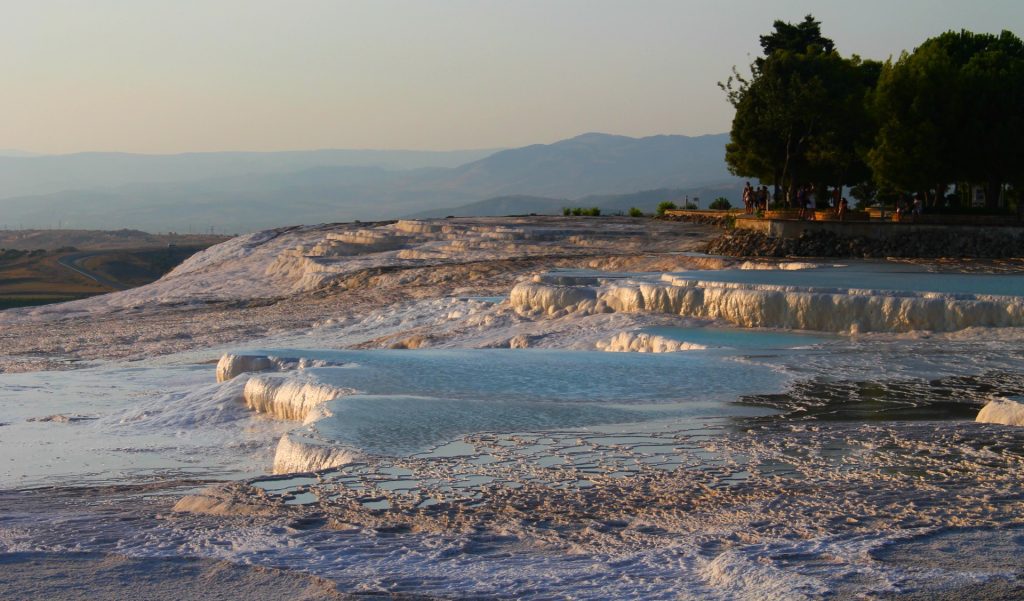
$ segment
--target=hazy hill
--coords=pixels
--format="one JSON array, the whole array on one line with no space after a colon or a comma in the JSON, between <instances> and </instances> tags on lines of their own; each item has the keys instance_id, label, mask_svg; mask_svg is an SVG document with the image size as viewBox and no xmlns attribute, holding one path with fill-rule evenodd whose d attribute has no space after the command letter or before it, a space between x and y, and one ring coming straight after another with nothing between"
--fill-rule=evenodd
<instances>
[{"instance_id":1,"label":"hazy hill","mask_svg":"<svg viewBox=\"0 0 1024 601\"><path fill-rule=\"evenodd\" d=\"M554 197L578 197L592 194L629 192L642 189L693 187L730 178L724 162L724 150L729 134L710 135L694 137L667 135L638 138L592 133L547 145L535 145L499 152L446 173L435 185L454 190L470 190L494 196L520 194Z\"/></svg>"},{"instance_id":2,"label":"hazy hill","mask_svg":"<svg viewBox=\"0 0 1024 601\"><path fill-rule=\"evenodd\" d=\"M471 216L499 216L536 214L540 215L561 214L561 208L572 204L569 200L546 197L525 195L510 195L490 198L455 207L448 207L418 212L403 216L410 218L436 218L450 216L458 217Z\"/></svg>"},{"instance_id":3,"label":"hazy hill","mask_svg":"<svg viewBox=\"0 0 1024 601\"><path fill-rule=\"evenodd\" d=\"M428 167L455 167L495 153L495 149L446 151L369 150L330 149L326 150L272 152L217 152L162 155L93 152L61 155L28 155L14 151L9 155L0 154L0 198L104 187L114 187L132 183L157 183L190 182L222 177L287 173L318 167L364 167L400 170Z\"/></svg>"},{"instance_id":4,"label":"hazy hill","mask_svg":"<svg viewBox=\"0 0 1024 601\"><path fill-rule=\"evenodd\" d=\"M502 151L480 158L479 153L407 153L400 151L311 151L307 153L221 153L163 156L96 154L0 159L0 228L58 226L91 229L134 228L153 232L196 231L239 232L287 224L380 219L428 212L443 216L483 199L514 196L572 199L611 210L625 210L639 201L607 198L585 201L581 198L597 194L613 195L658 189L696 191L710 185L740 188L727 172L723 160L726 136L656 136L639 139L601 134L588 134L556 143ZM566 201L556 200L554 209L529 208L523 198L480 214L559 212ZM330 164L330 161L369 161L375 157L379 165ZM470 162L457 166L435 165L468 157ZM33 194L12 194L19 189L51 190Z\"/></svg>"}]
</instances>

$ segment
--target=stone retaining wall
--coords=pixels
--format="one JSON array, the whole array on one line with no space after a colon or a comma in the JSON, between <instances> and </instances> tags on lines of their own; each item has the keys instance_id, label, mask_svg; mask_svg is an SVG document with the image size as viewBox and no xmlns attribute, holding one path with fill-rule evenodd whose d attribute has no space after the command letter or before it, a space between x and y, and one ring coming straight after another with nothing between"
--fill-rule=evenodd
<instances>
[{"instance_id":1,"label":"stone retaining wall","mask_svg":"<svg viewBox=\"0 0 1024 601\"><path fill-rule=\"evenodd\" d=\"M812 221L773 219L759 219L740 216L735 219L735 229L746 229L762 232L774 237L787 238L796 238L806 233L829 232L840 236L879 239L905 236L909 234L933 234L938 236L950 233L960 236L984 236L991 232L1024 232L1024 227L1016 224L1009 224L1000 226L988 225L943 225L915 222L869 221L858 220L854 221Z\"/></svg>"},{"instance_id":2,"label":"stone retaining wall","mask_svg":"<svg viewBox=\"0 0 1024 601\"><path fill-rule=\"evenodd\" d=\"M842 228L824 227L789 228L786 235L773 234L779 222L751 220L750 227L739 227L739 222L748 220L737 220L737 227L710 242L706 252L718 255L760 257L846 257L869 258L899 257L914 258L1024 258L1024 228L1016 227L989 228L893 224L899 229L891 230L864 229L845 223L813 224L847 226Z\"/></svg>"}]
</instances>

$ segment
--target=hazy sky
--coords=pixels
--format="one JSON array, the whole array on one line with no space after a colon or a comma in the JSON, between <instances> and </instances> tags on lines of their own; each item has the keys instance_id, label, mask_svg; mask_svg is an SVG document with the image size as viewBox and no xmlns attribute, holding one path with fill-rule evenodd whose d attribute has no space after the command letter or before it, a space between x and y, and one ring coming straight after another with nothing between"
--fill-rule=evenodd
<instances>
[{"instance_id":1,"label":"hazy sky","mask_svg":"<svg viewBox=\"0 0 1024 601\"><path fill-rule=\"evenodd\" d=\"M842 53L884 59L948 29L1024 33L1023 0L746 1L566 0L511 1L425 0L408 1L278 0L66 0L0 0L3 10L0 22L0 147L47 153L105 150L154 153L219 150L271 150L325 148L386 148L441 149L507 147L552 141L590 131L639 136L663 133L698 134L728 131L732 111L715 83L727 77L733 64L746 65L759 50L757 36L768 31L776 17L795 22L812 11Z\"/></svg>"}]
</instances>

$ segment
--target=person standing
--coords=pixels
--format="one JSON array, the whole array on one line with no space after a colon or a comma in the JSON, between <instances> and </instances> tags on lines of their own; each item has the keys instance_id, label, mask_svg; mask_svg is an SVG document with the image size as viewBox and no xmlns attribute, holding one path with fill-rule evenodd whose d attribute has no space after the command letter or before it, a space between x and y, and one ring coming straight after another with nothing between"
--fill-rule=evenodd
<instances>
[{"instance_id":1,"label":"person standing","mask_svg":"<svg viewBox=\"0 0 1024 601\"><path fill-rule=\"evenodd\" d=\"M807 214L806 208L807 202L807 196L805 188L802 186L798 186L796 193L796 205L799 210L799 219L807 219Z\"/></svg>"}]
</instances>

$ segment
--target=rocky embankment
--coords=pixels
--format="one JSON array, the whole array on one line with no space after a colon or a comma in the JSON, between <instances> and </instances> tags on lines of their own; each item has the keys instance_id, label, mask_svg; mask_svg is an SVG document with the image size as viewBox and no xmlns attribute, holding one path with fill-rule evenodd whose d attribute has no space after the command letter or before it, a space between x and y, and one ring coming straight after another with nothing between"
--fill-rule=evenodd
<instances>
[{"instance_id":1,"label":"rocky embankment","mask_svg":"<svg viewBox=\"0 0 1024 601\"><path fill-rule=\"evenodd\" d=\"M746 230L733 230L725 233L711 241L706 250L708 254L744 257L839 257L872 258L898 257L911 258L1003 258L1024 257L1024 234L1018 229L994 228L982 234L974 230L967 234L955 231L910 232L884 239L873 239L857 236L845 236L826 231L806 232L797 238L774 238L762 233Z\"/></svg>"},{"instance_id":2,"label":"rocky embankment","mask_svg":"<svg viewBox=\"0 0 1024 601\"><path fill-rule=\"evenodd\" d=\"M720 227L728 227L733 221L736 215L724 211L719 214L709 214L709 212L695 211L693 213L683 214L668 214L656 217L656 219L666 221L690 223Z\"/></svg>"}]
</instances>

